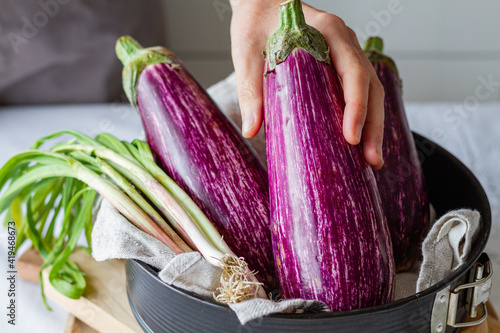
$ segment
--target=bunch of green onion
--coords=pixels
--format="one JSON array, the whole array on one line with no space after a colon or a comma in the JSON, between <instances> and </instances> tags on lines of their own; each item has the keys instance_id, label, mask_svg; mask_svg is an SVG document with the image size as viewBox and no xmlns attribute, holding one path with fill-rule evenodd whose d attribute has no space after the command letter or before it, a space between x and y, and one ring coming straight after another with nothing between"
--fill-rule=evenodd
<instances>
[{"instance_id":1,"label":"bunch of green onion","mask_svg":"<svg viewBox=\"0 0 500 333\"><path fill-rule=\"evenodd\" d=\"M80 235L84 232L89 246L87 250L91 252L91 237L93 218L93 209L99 195L106 199L125 217L139 229L158 239L176 254L198 250L209 263L224 268L216 299L229 303L256 297L266 298L265 292L245 263L230 250L210 221L192 200L155 162L148 144L137 139L132 142L121 141L109 134L101 133L94 139L76 131L67 130L58 132L40 139L29 150L13 156L0 170L0 214L6 211L6 221L15 220L17 235L16 251L25 240L29 239L45 261L42 268L50 266L49 280L55 289L68 297L76 299L82 295L86 285L83 272L68 258L76 247ZM73 137L68 141L56 144L48 151L38 149L46 142L63 135ZM57 219L62 219L62 230L58 233L54 231ZM40 270L40 279L44 301L42 279Z\"/></svg>"}]
</instances>

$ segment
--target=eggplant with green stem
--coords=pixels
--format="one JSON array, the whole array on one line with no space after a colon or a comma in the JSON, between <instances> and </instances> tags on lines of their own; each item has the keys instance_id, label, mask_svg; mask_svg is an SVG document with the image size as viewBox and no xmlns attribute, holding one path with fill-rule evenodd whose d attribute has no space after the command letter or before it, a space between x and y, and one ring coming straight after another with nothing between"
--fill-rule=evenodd
<instances>
[{"instance_id":1,"label":"eggplant with green stem","mask_svg":"<svg viewBox=\"0 0 500 333\"><path fill-rule=\"evenodd\" d=\"M117 55L124 65L123 76L124 89L131 103L140 114L148 142L157 162L163 169L193 200L213 223L228 245L239 256L244 256L250 268L255 271L259 280L269 287L274 286L274 275L269 218L269 203L267 173L256 154L229 119L222 113L204 90L171 52L161 47L143 48L129 36L124 36L117 41L116 48Z\"/></svg>"},{"instance_id":2,"label":"eggplant with green stem","mask_svg":"<svg viewBox=\"0 0 500 333\"><path fill-rule=\"evenodd\" d=\"M383 42L381 38L371 37L365 43L363 48L365 53L373 65L378 77L385 89L385 99L384 103L385 111L383 149L384 166L375 172L376 179L383 203L391 234L396 267L397 271L404 271L412 267L419 255L422 242L429 229L429 202L424 174L418 156L414 140L407 121L402 95L402 83L395 62L383 53Z\"/></svg>"},{"instance_id":3,"label":"eggplant with green stem","mask_svg":"<svg viewBox=\"0 0 500 333\"><path fill-rule=\"evenodd\" d=\"M280 25L268 38L266 48L266 72L264 82L264 101L266 140L270 193L273 248L281 294L285 298L297 298L314 299L325 302L332 311L344 311L383 304L391 301L394 293L395 270L390 236L373 172L363 156L362 147L350 145L343 136L342 125L345 104L342 87L329 57L329 49L321 33L305 23L301 1L293 0L280 4Z\"/></svg>"}]
</instances>

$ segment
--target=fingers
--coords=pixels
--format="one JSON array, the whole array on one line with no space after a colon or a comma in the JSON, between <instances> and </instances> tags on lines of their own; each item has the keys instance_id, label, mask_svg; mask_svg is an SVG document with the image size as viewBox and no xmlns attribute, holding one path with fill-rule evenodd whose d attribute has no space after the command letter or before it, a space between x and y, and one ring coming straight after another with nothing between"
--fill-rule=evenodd
<instances>
[{"instance_id":1,"label":"fingers","mask_svg":"<svg viewBox=\"0 0 500 333\"><path fill-rule=\"evenodd\" d=\"M368 102L367 109L367 114L363 134L363 150L365 158L369 164L371 164L375 170L380 169L384 164L382 147L383 143L384 115L385 116L384 104L385 92L383 87L372 65L368 59L364 54L360 46L356 36L353 30L347 27L349 36L353 44L356 48L366 68L368 69L370 77Z\"/></svg>"},{"instance_id":2,"label":"fingers","mask_svg":"<svg viewBox=\"0 0 500 333\"><path fill-rule=\"evenodd\" d=\"M233 60L236 74L238 95L242 119L242 135L247 138L250 138L254 136L258 133L262 123L263 115L263 98L262 94L263 84L263 78L262 80L264 66L263 62L257 61L250 57L245 58L241 58Z\"/></svg>"},{"instance_id":3,"label":"fingers","mask_svg":"<svg viewBox=\"0 0 500 333\"><path fill-rule=\"evenodd\" d=\"M242 31L238 29L232 30L232 56L237 82L238 97L242 116L242 136L250 138L257 134L262 124L263 116L263 84L264 60L261 54L265 47L265 35L256 34L250 31ZM237 25L241 27L241 21Z\"/></svg>"},{"instance_id":4,"label":"fingers","mask_svg":"<svg viewBox=\"0 0 500 333\"><path fill-rule=\"evenodd\" d=\"M361 141L362 131L365 121L367 113L369 93L370 74L365 65L356 48L352 45L347 28L342 20L333 15L325 14L323 22L320 22L323 28L320 28L330 48L330 53L333 64L342 81L344 92L345 104L343 128L344 137L350 144L357 144Z\"/></svg>"},{"instance_id":5,"label":"fingers","mask_svg":"<svg viewBox=\"0 0 500 333\"><path fill-rule=\"evenodd\" d=\"M371 81L370 86L370 93L367 116L363 133L363 151L365 158L369 164L371 164L376 171L384 165L382 146L383 142L384 120L384 111L383 107L384 103L384 89L378 80L376 81ZM382 109L380 109L380 105L382 105Z\"/></svg>"},{"instance_id":6,"label":"fingers","mask_svg":"<svg viewBox=\"0 0 500 333\"><path fill-rule=\"evenodd\" d=\"M334 15L324 14L323 22L319 22L320 28L329 46L333 65L342 81L346 106L344 111L343 132L345 139L351 144L357 144L363 141L363 152L366 160L375 169L383 167L382 148L384 112L384 91L371 64L362 51L358 41L353 31L347 27L343 21Z\"/></svg>"},{"instance_id":7,"label":"fingers","mask_svg":"<svg viewBox=\"0 0 500 333\"><path fill-rule=\"evenodd\" d=\"M361 142L363 128L367 114L368 107L369 85L369 78L367 75L354 73L352 74L347 74L342 77L344 92L344 96L346 104L344 112L343 131L345 139L350 143L355 145Z\"/></svg>"}]
</instances>

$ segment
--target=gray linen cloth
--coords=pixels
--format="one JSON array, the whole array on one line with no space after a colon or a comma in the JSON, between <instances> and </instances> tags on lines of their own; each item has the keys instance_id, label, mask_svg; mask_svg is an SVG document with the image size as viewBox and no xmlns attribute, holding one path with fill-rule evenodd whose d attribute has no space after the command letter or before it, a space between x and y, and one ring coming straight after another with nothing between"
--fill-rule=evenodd
<instances>
[{"instance_id":1,"label":"gray linen cloth","mask_svg":"<svg viewBox=\"0 0 500 333\"><path fill-rule=\"evenodd\" d=\"M176 255L161 242L139 230L118 213L107 201L103 200L92 233L92 255L98 261L117 258L140 260L160 270L159 278L167 283L198 294L205 297L212 297L219 284L221 270L205 261L199 253L195 252ZM422 270L418 262L408 272L397 274L395 298L400 299L410 296L429 287L433 284L443 279L457 268L466 260L479 228L479 213L464 209L447 213L434 224L423 244L423 257ZM254 299L243 302L229 305L236 314L242 325L254 319L274 313L312 313L329 311L324 303L312 300L293 299L277 302L261 299ZM211 87L208 91L219 106L237 125L241 126L234 73L225 80ZM259 133L258 137L251 142L261 157L265 157L265 144L263 133Z\"/></svg>"},{"instance_id":2,"label":"gray linen cloth","mask_svg":"<svg viewBox=\"0 0 500 333\"><path fill-rule=\"evenodd\" d=\"M447 213L436 222L435 222L426 238L422 244L423 258L417 283L416 291L419 292L424 290L444 279L451 273L463 265L467 259L473 244L477 237L480 227L480 214L476 211L462 209Z\"/></svg>"},{"instance_id":3,"label":"gray linen cloth","mask_svg":"<svg viewBox=\"0 0 500 333\"><path fill-rule=\"evenodd\" d=\"M138 229L124 217L106 200L102 200L100 209L97 216L92 233L92 255L96 261L101 261L112 259L136 259L148 264L160 270L158 275L162 281L183 289L195 292L202 296L211 297L219 284L221 269L210 264L204 259L199 252L193 252L177 255L161 242L155 238Z\"/></svg>"}]
</instances>

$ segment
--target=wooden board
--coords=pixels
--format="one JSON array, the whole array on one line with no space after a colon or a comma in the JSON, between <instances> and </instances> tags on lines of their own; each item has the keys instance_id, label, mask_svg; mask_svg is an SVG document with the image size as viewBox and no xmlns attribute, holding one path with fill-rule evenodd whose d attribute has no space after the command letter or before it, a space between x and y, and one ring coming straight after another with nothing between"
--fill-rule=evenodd
<instances>
[{"instance_id":1,"label":"wooden board","mask_svg":"<svg viewBox=\"0 0 500 333\"><path fill-rule=\"evenodd\" d=\"M76 321L68 317L67 328L71 326L73 330L67 332L88 332L89 327L98 332L107 333L138 333L143 332L132 313L127 299L124 260L110 260L103 262L96 262L86 251L78 251L70 257L86 275L87 288L83 296L77 300L71 299L61 294L52 287L48 280L48 269L43 271L44 284L46 296L64 307L88 327L82 326ZM28 250L18 259L17 266L19 277L32 282L38 282L39 271L43 261L35 250Z\"/></svg>"},{"instance_id":2,"label":"wooden board","mask_svg":"<svg viewBox=\"0 0 500 333\"><path fill-rule=\"evenodd\" d=\"M16 264L17 271L20 278L31 282L39 283L39 271L43 264L43 260L36 250L32 249L25 251L17 261Z\"/></svg>"},{"instance_id":3,"label":"wooden board","mask_svg":"<svg viewBox=\"0 0 500 333\"><path fill-rule=\"evenodd\" d=\"M69 314L65 325L64 333L97 333L99 332L95 330L77 318L72 314Z\"/></svg>"}]
</instances>

